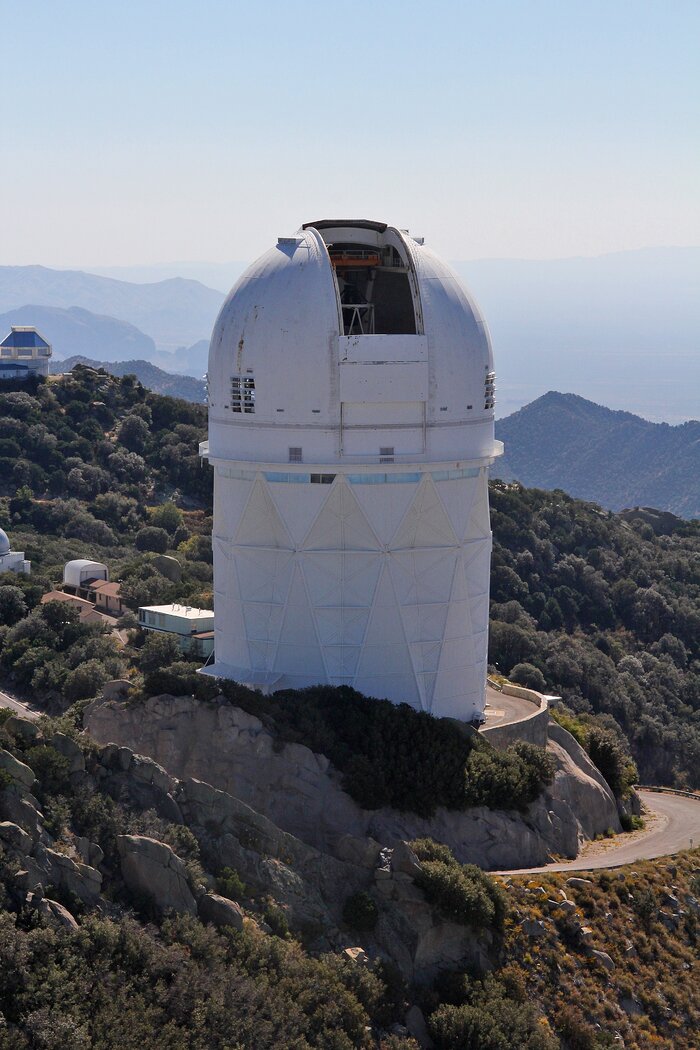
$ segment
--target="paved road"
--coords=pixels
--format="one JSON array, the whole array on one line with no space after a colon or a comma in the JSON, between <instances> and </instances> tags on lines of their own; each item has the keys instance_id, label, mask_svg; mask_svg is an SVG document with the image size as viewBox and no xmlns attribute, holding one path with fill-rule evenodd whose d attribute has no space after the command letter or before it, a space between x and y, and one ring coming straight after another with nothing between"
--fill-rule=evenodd
<instances>
[{"instance_id":1,"label":"paved road","mask_svg":"<svg viewBox=\"0 0 700 1050\"><path fill-rule=\"evenodd\" d=\"M590 843L575 860L563 863L556 863L536 868L515 870L499 874L532 874L550 871L582 871L620 866L672 854L691 845L700 848L700 800L675 795L641 790L639 795L647 810L645 829L602 842Z\"/></svg>"},{"instance_id":2,"label":"paved road","mask_svg":"<svg viewBox=\"0 0 700 1050\"><path fill-rule=\"evenodd\" d=\"M487 685L486 694L485 723L482 728L490 728L501 724L517 722L534 714L536 709L532 702L521 698L505 694Z\"/></svg>"},{"instance_id":3,"label":"paved road","mask_svg":"<svg viewBox=\"0 0 700 1050\"><path fill-rule=\"evenodd\" d=\"M24 703L11 697L5 693L0 692L0 707L10 708L13 712L29 719L35 719L39 717L41 713L31 709Z\"/></svg>"}]
</instances>

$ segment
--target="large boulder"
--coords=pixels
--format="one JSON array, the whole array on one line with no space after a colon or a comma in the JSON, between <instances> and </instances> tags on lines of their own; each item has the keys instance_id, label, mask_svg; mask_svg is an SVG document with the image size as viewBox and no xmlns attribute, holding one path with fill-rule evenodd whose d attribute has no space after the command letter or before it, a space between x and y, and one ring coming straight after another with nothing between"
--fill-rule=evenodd
<instances>
[{"instance_id":1,"label":"large boulder","mask_svg":"<svg viewBox=\"0 0 700 1050\"><path fill-rule=\"evenodd\" d=\"M18 715L13 715L8 718L4 724L5 729L12 734L15 738L19 738L28 744L34 742L40 734L40 730L35 721Z\"/></svg>"},{"instance_id":2,"label":"large boulder","mask_svg":"<svg viewBox=\"0 0 700 1050\"><path fill-rule=\"evenodd\" d=\"M243 930L243 911L236 902L214 893L206 893L198 900L198 914L203 921L210 922L219 927L229 926L239 931Z\"/></svg>"},{"instance_id":3,"label":"large boulder","mask_svg":"<svg viewBox=\"0 0 700 1050\"><path fill-rule=\"evenodd\" d=\"M32 837L18 825L9 821L2 821L0 824L0 840L5 847L20 855L27 855L31 851L33 844Z\"/></svg>"},{"instance_id":4,"label":"large boulder","mask_svg":"<svg viewBox=\"0 0 700 1050\"><path fill-rule=\"evenodd\" d=\"M50 841L44 829L44 817L39 808L38 800L22 785L16 782L0 793L0 815L7 821L17 825L32 837L33 841L43 840Z\"/></svg>"},{"instance_id":5,"label":"large boulder","mask_svg":"<svg viewBox=\"0 0 700 1050\"><path fill-rule=\"evenodd\" d=\"M30 789L36 780L33 770L27 765L16 758L9 752L0 748L0 771L4 772L9 777L17 784L26 789Z\"/></svg>"},{"instance_id":6,"label":"large boulder","mask_svg":"<svg viewBox=\"0 0 700 1050\"><path fill-rule=\"evenodd\" d=\"M127 887L133 892L149 897L161 913L172 911L195 915L197 910L195 900L189 886L185 865L167 844L145 836L123 835L117 837L117 844L121 862L121 872Z\"/></svg>"},{"instance_id":7,"label":"large boulder","mask_svg":"<svg viewBox=\"0 0 700 1050\"><path fill-rule=\"evenodd\" d=\"M94 905L99 901L102 883L102 874L90 865L75 860L56 850L46 847L41 843L37 843L33 850L33 858L43 875L43 881L46 886L52 885L73 894L86 904Z\"/></svg>"},{"instance_id":8,"label":"large boulder","mask_svg":"<svg viewBox=\"0 0 700 1050\"><path fill-rule=\"evenodd\" d=\"M617 802L607 782L581 746L569 732L552 720L549 726L549 748L557 763L557 772L550 792L567 805L574 819L579 825L582 838L593 838L598 834L611 829L616 832L621 831Z\"/></svg>"},{"instance_id":9,"label":"large boulder","mask_svg":"<svg viewBox=\"0 0 700 1050\"><path fill-rule=\"evenodd\" d=\"M459 861L475 863L488 870L544 865L553 854L575 857L582 840L617 824L614 800L585 753L569 744L556 744L557 776L550 792L543 794L523 815L514 811L493 811L483 807L462 812L439 809L430 819L388 809L364 810L342 789L342 779L325 757L296 742L279 746L260 719L222 700L202 703L193 698L160 695L136 706L103 700L93 702L85 712L84 723L90 735L100 742L114 741L148 755L181 780L191 778L211 784L268 817L273 824L324 853L332 853L345 861L354 839L397 845L400 841L429 836L449 845Z\"/></svg>"},{"instance_id":10,"label":"large boulder","mask_svg":"<svg viewBox=\"0 0 700 1050\"><path fill-rule=\"evenodd\" d=\"M63 756L65 757L68 763L68 770L69 774L81 773L85 771L85 761L82 749L75 741L65 734L61 733L55 733L51 738L49 742L51 746Z\"/></svg>"}]
</instances>

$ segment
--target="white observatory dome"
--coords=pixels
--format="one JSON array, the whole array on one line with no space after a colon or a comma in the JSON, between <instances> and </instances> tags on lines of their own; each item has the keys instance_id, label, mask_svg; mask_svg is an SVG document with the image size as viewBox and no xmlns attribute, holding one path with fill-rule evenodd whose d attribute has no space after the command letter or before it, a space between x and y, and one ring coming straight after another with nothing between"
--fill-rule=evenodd
<instances>
[{"instance_id":1,"label":"white observatory dome","mask_svg":"<svg viewBox=\"0 0 700 1050\"><path fill-rule=\"evenodd\" d=\"M11 552L11 545L8 537L5 531L0 528L0 556L3 556Z\"/></svg>"},{"instance_id":2,"label":"white observatory dome","mask_svg":"<svg viewBox=\"0 0 700 1050\"><path fill-rule=\"evenodd\" d=\"M353 685L362 692L467 720L483 714L490 551L487 470L502 448L494 439L494 376L490 339L477 307L453 271L407 232L366 220L327 220L306 224L296 236L283 238L244 273L222 307L211 338L208 378L209 440L201 449L215 467L214 551L215 663L205 671L272 690L321 682Z\"/></svg>"},{"instance_id":3,"label":"white observatory dome","mask_svg":"<svg viewBox=\"0 0 700 1050\"><path fill-rule=\"evenodd\" d=\"M375 222L326 220L308 225L295 237L282 238L244 273L228 297L214 326L209 355L209 454L253 461L288 462L289 448L302 446L305 461L335 462L338 454L377 457L379 444L394 446L395 454L434 460L494 455L492 357L489 337L477 307L453 271L430 251L403 232ZM378 443L377 431L387 431Z\"/></svg>"}]
</instances>

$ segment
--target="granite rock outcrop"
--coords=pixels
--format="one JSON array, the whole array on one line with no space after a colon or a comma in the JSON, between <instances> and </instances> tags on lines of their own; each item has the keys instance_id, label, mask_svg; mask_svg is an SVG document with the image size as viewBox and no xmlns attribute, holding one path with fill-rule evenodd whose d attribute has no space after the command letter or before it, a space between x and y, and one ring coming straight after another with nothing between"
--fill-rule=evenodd
<instances>
[{"instance_id":1,"label":"granite rock outcrop","mask_svg":"<svg viewBox=\"0 0 700 1050\"><path fill-rule=\"evenodd\" d=\"M137 705L110 700L95 701L85 713L86 730L97 742L125 746L149 756L181 781L190 778L206 781L263 814L277 826L322 852L338 856L339 845L346 834L358 839L370 838L389 845L427 835L450 846L458 860L494 870L543 864L553 854L575 857L583 841L611 828L620 830L616 803L607 785L573 737L559 727L554 727L550 746L557 768L554 783L524 814L476 807L463 812L439 809L430 820L388 809L364 810L342 789L341 777L325 757L298 743L279 744L256 716L223 701L203 702L190 698L161 695Z\"/></svg>"}]
</instances>

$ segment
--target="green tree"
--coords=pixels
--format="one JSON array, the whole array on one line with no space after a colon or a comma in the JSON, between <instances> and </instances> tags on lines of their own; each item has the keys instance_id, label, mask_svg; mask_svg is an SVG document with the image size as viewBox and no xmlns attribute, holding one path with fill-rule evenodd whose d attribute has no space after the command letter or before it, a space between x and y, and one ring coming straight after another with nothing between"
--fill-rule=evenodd
<instances>
[{"instance_id":1,"label":"green tree","mask_svg":"<svg viewBox=\"0 0 700 1050\"><path fill-rule=\"evenodd\" d=\"M168 534L165 529L153 526L145 526L136 533L135 542L137 549L144 551L149 551L157 553L164 553L168 550L169 540Z\"/></svg>"},{"instance_id":2,"label":"green tree","mask_svg":"<svg viewBox=\"0 0 700 1050\"><path fill-rule=\"evenodd\" d=\"M183 524L183 515L181 510L170 500L153 509L150 513L150 524L164 530L172 536Z\"/></svg>"},{"instance_id":3,"label":"green tree","mask_svg":"<svg viewBox=\"0 0 700 1050\"><path fill-rule=\"evenodd\" d=\"M139 665L142 673L147 674L169 667L181 658L180 646L177 639L173 634L165 633L148 632L147 637L140 651L139 658Z\"/></svg>"},{"instance_id":4,"label":"green tree","mask_svg":"<svg viewBox=\"0 0 700 1050\"><path fill-rule=\"evenodd\" d=\"M7 625L14 625L28 613L28 606L25 600L24 593L21 588L10 585L0 586L0 624Z\"/></svg>"}]
</instances>

